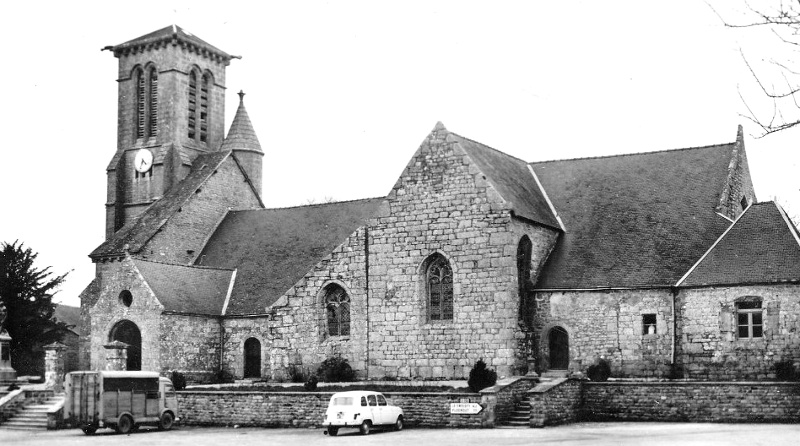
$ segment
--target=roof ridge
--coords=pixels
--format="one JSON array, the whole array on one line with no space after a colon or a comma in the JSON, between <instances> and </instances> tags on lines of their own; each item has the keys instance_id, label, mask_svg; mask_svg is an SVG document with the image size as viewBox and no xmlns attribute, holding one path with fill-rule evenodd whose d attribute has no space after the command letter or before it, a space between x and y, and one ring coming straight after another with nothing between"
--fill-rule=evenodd
<instances>
[{"instance_id":1,"label":"roof ridge","mask_svg":"<svg viewBox=\"0 0 800 446\"><path fill-rule=\"evenodd\" d=\"M133 260L137 262L142 262L169 266L188 267L186 268L200 269L213 270L233 272L236 269L231 269L215 267L200 265L190 265L180 264L144 259L136 257L132 257Z\"/></svg>"},{"instance_id":2,"label":"roof ridge","mask_svg":"<svg viewBox=\"0 0 800 446\"><path fill-rule=\"evenodd\" d=\"M730 142L726 143L723 143L700 146L682 148L659 150L618 154L612 155L604 155L584 157L569 158L526 162L531 165L538 164L553 163L557 162L587 160L612 158L645 155L672 152L695 150L726 146L734 144L736 142Z\"/></svg>"},{"instance_id":3,"label":"roof ridge","mask_svg":"<svg viewBox=\"0 0 800 446\"><path fill-rule=\"evenodd\" d=\"M380 197L375 197L358 199L346 200L323 203L314 203L302 205L296 205L290 206L269 208L257 209L251 209L231 210L232 213L241 212L261 211L272 210L281 210L303 208L321 207L322 206L340 204L374 200L385 199L385 195Z\"/></svg>"},{"instance_id":4,"label":"roof ridge","mask_svg":"<svg viewBox=\"0 0 800 446\"><path fill-rule=\"evenodd\" d=\"M447 131L450 133L458 137L474 143L478 144L491 150L501 154L517 160L523 163L528 164L528 162L524 160L513 155L511 155L503 151L490 146L480 142L451 131Z\"/></svg>"}]
</instances>

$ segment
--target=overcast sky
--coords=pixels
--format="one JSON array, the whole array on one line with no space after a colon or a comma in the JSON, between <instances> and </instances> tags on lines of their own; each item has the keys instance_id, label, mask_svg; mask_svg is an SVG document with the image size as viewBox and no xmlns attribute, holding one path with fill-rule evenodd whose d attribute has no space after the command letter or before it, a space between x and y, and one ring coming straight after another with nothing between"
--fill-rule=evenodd
<instances>
[{"instance_id":1,"label":"overcast sky","mask_svg":"<svg viewBox=\"0 0 800 446\"><path fill-rule=\"evenodd\" d=\"M734 141L738 123L745 126L747 153L759 201L777 198L793 215L799 212L797 130L755 140L758 129L740 115L747 112L740 95L753 107L769 111L742 59L741 51L762 71L761 59L785 58L784 45L763 29L727 29L705 1L572 1L478 2L452 1L354 2L348 1L218 2L164 0L155 2L6 2L0 7L4 68L0 73L2 94L3 173L0 177L0 241L20 240L39 253L39 267L51 265L56 273L72 271L56 300L78 306L78 295L95 274L87 254L104 240L105 169L116 148L117 59L102 47L123 42L174 23L241 60L233 60L227 70L226 130L234 115L240 89L246 91L245 104L264 151L263 199L267 207L284 207L332 198L340 200L385 196L423 139L439 120L452 131L528 161L594 156L700 146ZM744 2L719 0L710 2L730 21L748 22Z\"/></svg>"}]
</instances>

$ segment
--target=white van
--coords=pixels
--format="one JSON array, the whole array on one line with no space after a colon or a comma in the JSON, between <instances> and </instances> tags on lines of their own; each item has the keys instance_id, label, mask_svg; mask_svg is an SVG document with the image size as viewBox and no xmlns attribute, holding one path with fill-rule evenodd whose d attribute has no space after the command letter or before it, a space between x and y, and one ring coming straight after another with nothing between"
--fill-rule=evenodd
<instances>
[{"instance_id":1,"label":"white van","mask_svg":"<svg viewBox=\"0 0 800 446\"><path fill-rule=\"evenodd\" d=\"M404 414L402 408L392 405L381 393L369 391L350 391L337 393L331 397L323 424L327 429L327 434L331 436L337 435L340 428L345 427L358 427L362 435L367 435L373 426L389 426L399 431L403 428Z\"/></svg>"}]
</instances>

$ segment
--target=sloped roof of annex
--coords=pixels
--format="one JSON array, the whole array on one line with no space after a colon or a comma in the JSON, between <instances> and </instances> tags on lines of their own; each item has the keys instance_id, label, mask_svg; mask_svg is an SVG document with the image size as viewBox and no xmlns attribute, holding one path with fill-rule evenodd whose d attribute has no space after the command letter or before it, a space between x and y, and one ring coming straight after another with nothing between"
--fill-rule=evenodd
<instances>
[{"instance_id":1,"label":"sloped roof of annex","mask_svg":"<svg viewBox=\"0 0 800 446\"><path fill-rule=\"evenodd\" d=\"M685 287L800 282L800 238L797 229L780 206L772 201L750 205L678 282L676 286Z\"/></svg>"}]
</instances>

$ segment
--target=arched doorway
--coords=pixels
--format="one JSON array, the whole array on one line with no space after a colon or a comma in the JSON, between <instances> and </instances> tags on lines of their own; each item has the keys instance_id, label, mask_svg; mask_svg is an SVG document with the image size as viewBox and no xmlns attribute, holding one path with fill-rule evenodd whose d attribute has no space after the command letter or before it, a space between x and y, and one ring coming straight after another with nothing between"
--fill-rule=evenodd
<instances>
[{"instance_id":1,"label":"arched doorway","mask_svg":"<svg viewBox=\"0 0 800 446\"><path fill-rule=\"evenodd\" d=\"M566 330L559 326L551 328L548 338L549 350L549 368L556 370L564 370L568 369L569 363L569 347L568 334Z\"/></svg>"},{"instance_id":2,"label":"arched doorway","mask_svg":"<svg viewBox=\"0 0 800 446\"><path fill-rule=\"evenodd\" d=\"M128 320L123 320L114 325L110 332L109 337L109 341L119 341L128 344L126 369L136 371L141 370L141 334L136 324Z\"/></svg>"},{"instance_id":3,"label":"arched doorway","mask_svg":"<svg viewBox=\"0 0 800 446\"><path fill-rule=\"evenodd\" d=\"M244 370L244 378L261 378L261 344L259 340L255 338L248 338L244 344L244 355L245 359Z\"/></svg>"}]
</instances>

